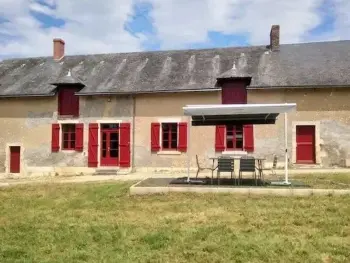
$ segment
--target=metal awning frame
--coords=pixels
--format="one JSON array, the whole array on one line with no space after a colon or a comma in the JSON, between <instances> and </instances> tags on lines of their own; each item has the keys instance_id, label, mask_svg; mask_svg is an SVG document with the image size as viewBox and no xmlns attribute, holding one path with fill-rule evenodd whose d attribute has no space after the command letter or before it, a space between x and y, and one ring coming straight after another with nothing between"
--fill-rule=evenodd
<instances>
[{"instance_id":1,"label":"metal awning frame","mask_svg":"<svg viewBox=\"0 0 350 263\"><path fill-rule=\"evenodd\" d=\"M183 108L185 116L189 116L188 122L189 126L207 126L214 125L237 124L274 124L276 119L279 114L284 113L284 129L285 151L285 163L284 170L285 180L281 184L290 185L288 178L288 118L287 113L296 109L296 103L286 103L282 104L225 104L193 105L188 105ZM190 180L190 154L188 153L188 158L187 181L189 184ZM188 145L190 143L190 129L187 130ZM265 116L265 122L263 120L262 116ZM212 123L207 119L212 120Z\"/></svg>"}]
</instances>

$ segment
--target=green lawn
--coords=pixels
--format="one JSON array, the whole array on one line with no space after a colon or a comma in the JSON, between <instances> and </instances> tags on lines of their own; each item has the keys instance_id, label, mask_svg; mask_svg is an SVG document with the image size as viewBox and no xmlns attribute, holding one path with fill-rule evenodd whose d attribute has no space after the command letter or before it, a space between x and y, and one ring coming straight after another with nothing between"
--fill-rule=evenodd
<instances>
[{"instance_id":1,"label":"green lawn","mask_svg":"<svg viewBox=\"0 0 350 263\"><path fill-rule=\"evenodd\" d=\"M338 189L349 189L350 187L350 174L346 173L321 174L313 173L314 174L309 174L291 175L289 179L299 181L311 186L312 188L316 188L331 189L329 188Z\"/></svg>"},{"instance_id":2,"label":"green lawn","mask_svg":"<svg viewBox=\"0 0 350 263\"><path fill-rule=\"evenodd\" d=\"M204 195L188 194L177 194L131 197L127 194L130 184L124 183L85 184L65 185L58 184L22 186L0 189L0 262L65 262L114 262L118 263L131 262L295 262L349 262L350 254L350 196L274 197L251 197L236 195L208 194Z\"/></svg>"}]
</instances>

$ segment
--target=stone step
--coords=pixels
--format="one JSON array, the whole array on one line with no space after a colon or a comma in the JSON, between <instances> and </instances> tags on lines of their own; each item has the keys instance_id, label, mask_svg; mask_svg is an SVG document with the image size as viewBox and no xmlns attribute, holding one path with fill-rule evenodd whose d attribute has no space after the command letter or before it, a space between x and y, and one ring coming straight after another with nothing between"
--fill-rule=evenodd
<instances>
[{"instance_id":1,"label":"stone step","mask_svg":"<svg viewBox=\"0 0 350 263\"><path fill-rule=\"evenodd\" d=\"M95 173L92 174L94 175L117 175L119 171L118 169L96 169Z\"/></svg>"},{"instance_id":2,"label":"stone step","mask_svg":"<svg viewBox=\"0 0 350 263\"><path fill-rule=\"evenodd\" d=\"M293 168L298 169L312 169L323 168L319 165L303 165L299 164L301 165L294 164L293 167Z\"/></svg>"}]
</instances>

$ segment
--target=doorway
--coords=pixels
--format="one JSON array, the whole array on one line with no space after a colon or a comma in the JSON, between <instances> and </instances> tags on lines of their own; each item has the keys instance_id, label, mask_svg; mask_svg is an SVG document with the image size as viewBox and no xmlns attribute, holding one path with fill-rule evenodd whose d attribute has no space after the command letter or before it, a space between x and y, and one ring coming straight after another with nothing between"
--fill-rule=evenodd
<instances>
[{"instance_id":1,"label":"doorway","mask_svg":"<svg viewBox=\"0 0 350 263\"><path fill-rule=\"evenodd\" d=\"M315 164L315 126L313 125L297 125L296 128L296 163L301 164Z\"/></svg>"},{"instance_id":2,"label":"doorway","mask_svg":"<svg viewBox=\"0 0 350 263\"><path fill-rule=\"evenodd\" d=\"M20 157L21 147L19 146L10 146L10 165L9 169L10 173L20 173Z\"/></svg>"},{"instance_id":3,"label":"doorway","mask_svg":"<svg viewBox=\"0 0 350 263\"><path fill-rule=\"evenodd\" d=\"M119 164L119 124L101 124L101 132L100 137L101 143L101 147L100 151L101 159L100 165L103 166L118 166Z\"/></svg>"}]
</instances>

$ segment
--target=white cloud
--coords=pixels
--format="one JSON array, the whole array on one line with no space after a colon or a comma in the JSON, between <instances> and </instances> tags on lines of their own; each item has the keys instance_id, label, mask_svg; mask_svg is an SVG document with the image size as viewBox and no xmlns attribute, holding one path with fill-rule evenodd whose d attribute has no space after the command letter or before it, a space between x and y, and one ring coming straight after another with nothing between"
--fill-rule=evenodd
<instances>
[{"instance_id":1,"label":"white cloud","mask_svg":"<svg viewBox=\"0 0 350 263\"><path fill-rule=\"evenodd\" d=\"M102 5L100 1L90 0L81 1L61 0L56 1L48 0L45 2L51 6L56 5L55 9L40 4L40 2L32 0L0 0L0 5L2 9L0 16L10 21L0 25L0 34L7 34L18 37L14 40L6 41L0 41L0 56L39 56L52 54L52 39L56 37L64 38L66 45L66 54L100 53L134 51L141 49L142 35L139 40L133 36L123 28L125 24L132 12L133 4L133 0L104 0ZM34 11L53 16L65 20L66 24L60 28L43 28L39 21L32 16L30 11Z\"/></svg>"},{"instance_id":2,"label":"white cloud","mask_svg":"<svg viewBox=\"0 0 350 263\"><path fill-rule=\"evenodd\" d=\"M215 31L227 34L244 34L248 36L248 42L253 45L255 44L262 45L269 43L269 34L272 23L281 25L281 43L287 43L304 42L311 39L309 31L318 26L322 23L322 15L318 9L323 4L325 4L325 0L294 0L292 1L284 0L192 0L144 0L153 4L154 8L151 14L158 33L158 38L162 40L162 48L176 48L186 46L190 43L202 42L206 40L208 31ZM350 0L330 0L326 4L333 3L335 10L336 20L335 29L331 37L324 35L323 40L334 39L336 34L338 39L344 39L349 38Z\"/></svg>"},{"instance_id":3,"label":"white cloud","mask_svg":"<svg viewBox=\"0 0 350 263\"><path fill-rule=\"evenodd\" d=\"M0 17L6 18L9 22L0 24L0 34L7 34L18 38L0 39L0 56L29 56L52 55L52 47L51 42L54 37L62 37L66 42L66 50L68 54L120 52L142 50L142 40L160 40L162 49L191 47L194 43L206 43L208 39L208 31L215 31L227 34L247 34L249 44L260 44L264 45L269 43L269 32L272 24L279 24L281 28L281 43L303 42L313 40L327 40L348 39L350 30L350 0L328 0L335 18L334 30L318 36L309 35L309 31L322 23L322 14L317 9L326 1L322 0L198 0L105 0L101 1L91 0L21 0L0 0ZM152 4L153 8L150 15L157 35L140 35L137 39L123 28L133 11L133 5L138 2L144 2ZM45 28L29 13L32 10L65 20L66 24L60 28Z\"/></svg>"},{"instance_id":4,"label":"white cloud","mask_svg":"<svg viewBox=\"0 0 350 263\"><path fill-rule=\"evenodd\" d=\"M189 1L185 0L148 0L153 4L154 8L152 13L159 36L163 41L164 47L181 46L188 43L200 42L206 39L208 31L217 31L229 34L248 34L250 44L268 44L269 36L269 31L272 24L280 24L281 28L281 43L297 42L301 41L304 33L321 23L321 19L316 12L316 8L323 2L320 0L297 0L289 1L267 0L194 0Z\"/></svg>"}]
</instances>

